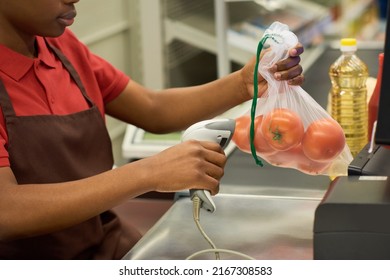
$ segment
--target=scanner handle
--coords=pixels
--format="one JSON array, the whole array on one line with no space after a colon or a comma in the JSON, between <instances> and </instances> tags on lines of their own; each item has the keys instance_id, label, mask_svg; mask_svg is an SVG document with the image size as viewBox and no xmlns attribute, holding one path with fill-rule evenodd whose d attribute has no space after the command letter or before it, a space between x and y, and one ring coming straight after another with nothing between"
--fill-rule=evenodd
<instances>
[{"instance_id":1,"label":"scanner handle","mask_svg":"<svg viewBox=\"0 0 390 280\"><path fill-rule=\"evenodd\" d=\"M218 143L223 149L227 146L232 138L235 128L235 119L228 119L213 119L199 122L189 127L184 133L182 137L182 141L193 139L206 141L210 141ZM216 206L212 199L209 191L205 190L198 189L190 190L190 196L192 200L195 195L197 195L201 201L201 207L205 209L210 212L214 212L216 210Z\"/></svg>"}]
</instances>

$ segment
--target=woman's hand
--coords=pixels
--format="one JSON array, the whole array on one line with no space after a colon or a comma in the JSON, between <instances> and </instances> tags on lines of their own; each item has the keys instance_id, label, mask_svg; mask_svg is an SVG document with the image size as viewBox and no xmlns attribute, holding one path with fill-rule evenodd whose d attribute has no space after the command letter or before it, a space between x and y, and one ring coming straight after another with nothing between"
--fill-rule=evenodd
<instances>
[{"instance_id":1,"label":"woman's hand","mask_svg":"<svg viewBox=\"0 0 390 280\"><path fill-rule=\"evenodd\" d=\"M154 191L163 192L173 192L190 189L208 189L214 196L219 190L219 183L224 173L224 169L227 159L226 155L220 145L212 142L190 140L171 147L154 156L140 160L139 163L143 162L148 170L149 184L152 184Z\"/></svg>"},{"instance_id":2,"label":"woman's hand","mask_svg":"<svg viewBox=\"0 0 390 280\"><path fill-rule=\"evenodd\" d=\"M301 85L304 80L302 73L303 70L300 64L300 55L303 53L304 49L302 45L298 44L296 47L289 50L289 57L277 63L269 70L274 73L275 80L286 80L291 85Z\"/></svg>"},{"instance_id":3,"label":"woman's hand","mask_svg":"<svg viewBox=\"0 0 390 280\"><path fill-rule=\"evenodd\" d=\"M273 73L276 80L285 80L291 85L302 85L304 81L304 77L302 74L303 69L300 64L300 56L304 50L302 44L298 43L295 47L289 50L289 57L276 63L270 70ZM255 67L256 61L256 55L242 68L241 72L245 87L251 99L254 95L253 82L253 75ZM259 73L258 79L258 83L259 97L267 90L267 82Z\"/></svg>"}]
</instances>

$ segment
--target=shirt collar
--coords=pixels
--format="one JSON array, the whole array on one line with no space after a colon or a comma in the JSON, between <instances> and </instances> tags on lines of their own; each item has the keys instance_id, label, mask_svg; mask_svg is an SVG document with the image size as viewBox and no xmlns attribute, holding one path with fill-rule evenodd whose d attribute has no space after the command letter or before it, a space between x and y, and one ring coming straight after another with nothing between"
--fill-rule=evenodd
<instances>
[{"instance_id":1,"label":"shirt collar","mask_svg":"<svg viewBox=\"0 0 390 280\"><path fill-rule=\"evenodd\" d=\"M0 44L0 71L4 73L13 79L19 81L29 70L37 60L43 63L47 66L51 68L55 68L55 55L49 50L47 45L45 41L42 37L36 37L38 50L38 57L33 59L23 55L10 49L5 46Z\"/></svg>"},{"instance_id":2,"label":"shirt collar","mask_svg":"<svg viewBox=\"0 0 390 280\"><path fill-rule=\"evenodd\" d=\"M49 67L54 68L55 68L56 64L56 56L53 51L50 50L52 49L49 49L45 39L41 37L37 37L38 55L38 59L39 59L45 64Z\"/></svg>"}]
</instances>

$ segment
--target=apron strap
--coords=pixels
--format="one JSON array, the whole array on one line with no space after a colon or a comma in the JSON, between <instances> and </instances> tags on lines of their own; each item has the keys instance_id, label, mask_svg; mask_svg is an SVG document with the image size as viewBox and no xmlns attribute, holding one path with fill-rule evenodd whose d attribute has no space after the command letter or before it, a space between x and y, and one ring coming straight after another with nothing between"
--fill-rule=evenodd
<instances>
[{"instance_id":1,"label":"apron strap","mask_svg":"<svg viewBox=\"0 0 390 280\"><path fill-rule=\"evenodd\" d=\"M47 42L46 38L45 37L45 41L47 45L56 55L61 61L70 74L73 79L74 80L81 91L84 97L87 101L91 107L95 106L94 105L93 101L90 99L82 82L80 77L77 72L73 66L63 53L58 49Z\"/></svg>"},{"instance_id":2,"label":"apron strap","mask_svg":"<svg viewBox=\"0 0 390 280\"><path fill-rule=\"evenodd\" d=\"M2 109L4 117L13 117L15 116L15 112L8 94L3 83L0 78L0 105Z\"/></svg>"}]
</instances>

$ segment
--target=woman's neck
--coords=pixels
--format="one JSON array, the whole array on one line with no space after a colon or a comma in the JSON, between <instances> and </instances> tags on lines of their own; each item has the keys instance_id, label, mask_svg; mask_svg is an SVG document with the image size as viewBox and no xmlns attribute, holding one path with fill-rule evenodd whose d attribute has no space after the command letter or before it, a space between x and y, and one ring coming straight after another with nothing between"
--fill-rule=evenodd
<instances>
[{"instance_id":1,"label":"woman's neck","mask_svg":"<svg viewBox=\"0 0 390 280\"><path fill-rule=\"evenodd\" d=\"M31 35L23 34L19 33L15 30L11 28L7 28L6 25L0 25L0 43L13 50L25 56L33 58L37 57L36 37Z\"/></svg>"}]
</instances>

